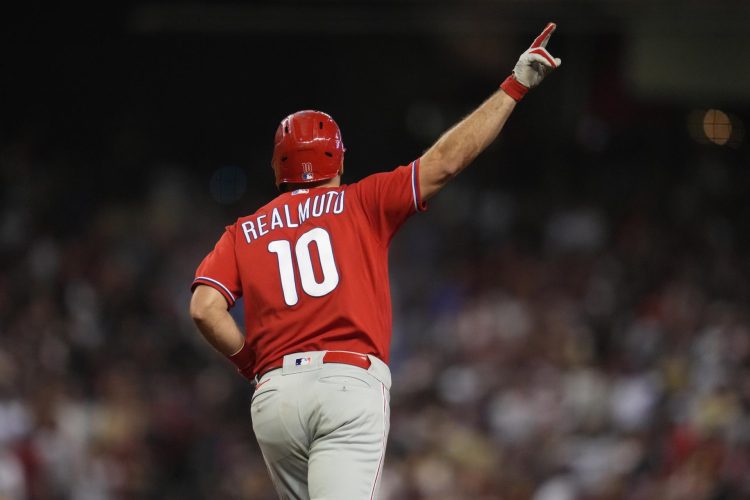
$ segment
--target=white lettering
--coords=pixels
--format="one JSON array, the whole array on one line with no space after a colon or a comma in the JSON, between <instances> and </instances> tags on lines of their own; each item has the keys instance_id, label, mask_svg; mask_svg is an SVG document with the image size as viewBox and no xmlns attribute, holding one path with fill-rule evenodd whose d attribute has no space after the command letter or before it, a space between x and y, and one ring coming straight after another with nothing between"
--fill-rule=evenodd
<instances>
[{"instance_id":1,"label":"white lettering","mask_svg":"<svg viewBox=\"0 0 750 500\"><path fill-rule=\"evenodd\" d=\"M332 202L333 197L338 195L338 192L334 191L329 191L331 192L327 193L328 197L328 201L327 202L325 211L326 213L330 213L331 202Z\"/></svg>"},{"instance_id":2,"label":"white lettering","mask_svg":"<svg viewBox=\"0 0 750 500\"><path fill-rule=\"evenodd\" d=\"M276 227L283 228L283 223L281 217L279 213L278 208L274 208L272 212L271 230L275 229Z\"/></svg>"},{"instance_id":3,"label":"white lettering","mask_svg":"<svg viewBox=\"0 0 750 500\"><path fill-rule=\"evenodd\" d=\"M288 205L285 204L284 207L285 214L286 224L287 227L292 228L298 227L298 223L292 223L290 219L290 214Z\"/></svg>"},{"instance_id":4,"label":"white lettering","mask_svg":"<svg viewBox=\"0 0 750 500\"><path fill-rule=\"evenodd\" d=\"M269 216L268 213L257 215L254 220L241 223L245 239L248 244L276 229L291 228L296 228L312 217L320 217L326 213L341 214L344 210L345 191L330 191L307 199L297 205L298 221L294 220L288 204L283 204L283 215L280 207L273 208ZM270 229L268 220L270 217Z\"/></svg>"},{"instance_id":5,"label":"white lettering","mask_svg":"<svg viewBox=\"0 0 750 500\"><path fill-rule=\"evenodd\" d=\"M301 202L298 207L298 212L299 224L304 223L310 216L310 198L305 200L304 206Z\"/></svg>"},{"instance_id":6,"label":"white lettering","mask_svg":"<svg viewBox=\"0 0 750 500\"><path fill-rule=\"evenodd\" d=\"M242 224L242 227L247 243L251 242L250 234L252 233L252 238L257 240L257 235L252 221L247 221Z\"/></svg>"},{"instance_id":7,"label":"white lettering","mask_svg":"<svg viewBox=\"0 0 750 500\"><path fill-rule=\"evenodd\" d=\"M324 197L325 199L325 194L314 197L313 203L312 212L313 217L320 217L323 213L324 206L325 202ZM317 205L320 200L319 206Z\"/></svg>"},{"instance_id":8,"label":"white lettering","mask_svg":"<svg viewBox=\"0 0 750 500\"><path fill-rule=\"evenodd\" d=\"M345 192L341 190L334 206L333 213L336 214L340 214L343 212L344 208L344 198Z\"/></svg>"},{"instance_id":9,"label":"white lettering","mask_svg":"<svg viewBox=\"0 0 750 500\"><path fill-rule=\"evenodd\" d=\"M262 236L269 232L266 228L264 231L264 229L267 225L266 223L262 222L262 219L266 218L268 216L266 214L262 214L257 217L256 220L259 234Z\"/></svg>"}]
</instances>

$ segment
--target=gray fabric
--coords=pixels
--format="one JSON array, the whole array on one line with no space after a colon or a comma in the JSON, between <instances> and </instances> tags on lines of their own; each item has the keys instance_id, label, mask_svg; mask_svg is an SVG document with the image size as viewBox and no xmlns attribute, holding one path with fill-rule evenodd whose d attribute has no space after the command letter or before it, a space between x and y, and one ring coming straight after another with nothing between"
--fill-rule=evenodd
<instances>
[{"instance_id":1,"label":"gray fabric","mask_svg":"<svg viewBox=\"0 0 750 500\"><path fill-rule=\"evenodd\" d=\"M376 499L389 427L390 370L382 361L371 356L372 366L367 370L349 365L334 363L322 364L323 351L285 355L284 368L271 371L261 377L251 403L254 430L278 493L283 500L343 500Z\"/></svg>"}]
</instances>

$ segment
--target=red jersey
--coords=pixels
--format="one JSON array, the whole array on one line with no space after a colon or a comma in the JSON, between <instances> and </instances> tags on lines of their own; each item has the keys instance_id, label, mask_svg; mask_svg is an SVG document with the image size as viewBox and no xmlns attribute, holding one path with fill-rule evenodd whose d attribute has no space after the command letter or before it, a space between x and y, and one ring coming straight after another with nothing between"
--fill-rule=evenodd
<instances>
[{"instance_id":1,"label":"red jersey","mask_svg":"<svg viewBox=\"0 0 750 500\"><path fill-rule=\"evenodd\" d=\"M223 294L230 309L241 295L244 299L246 341L255 356L253 373L260 373L281 360L285 354L304 351L341 350L375 355L387 363L389 359L392 319L388 266L388 247L394 234L410 215L426 208L418 189L418 160L407 166L369 176L357 183L335 187L320 187L283 193L250 216L243 217L228 227L214 248L198 267L192 287L208 284Z\"/></svg>"}]
</instances>

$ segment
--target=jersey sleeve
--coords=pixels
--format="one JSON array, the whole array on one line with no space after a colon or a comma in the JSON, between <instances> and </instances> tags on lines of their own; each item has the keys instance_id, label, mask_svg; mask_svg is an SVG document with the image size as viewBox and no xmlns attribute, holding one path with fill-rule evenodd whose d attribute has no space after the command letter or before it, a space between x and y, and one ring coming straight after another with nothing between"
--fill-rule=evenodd
<instances>
[{"instance_id":1,"label":"jersey sleeve","mask_svg":"<svg viewBox=\"0 0 750 500\"><path fill-rule=\"evenodd\" d=\"M226 300L229 308L233 307L236 301L242 294L241 282L235 252L235 233L236 225L228 226L228 227L213 249L203 260L196 270L195 277L191 287L193 292L198 285L211 286L222 294Z\"/></svg>"},{"instance_id":2,"label":"jersey sleeve","mask_svg":"<svg viewBox=\"0 0 750 500\"><path fill-rule=\"evenodd\" d=\"M425 211L427 207L426 202L422 200L418 182L419 160L415 160L411 165L398 167L392 171L373 174L356 183L355 187L365 215L368 220L382 241L388 243L401 225L414 213Z\"/></svg>"}]
</instances>

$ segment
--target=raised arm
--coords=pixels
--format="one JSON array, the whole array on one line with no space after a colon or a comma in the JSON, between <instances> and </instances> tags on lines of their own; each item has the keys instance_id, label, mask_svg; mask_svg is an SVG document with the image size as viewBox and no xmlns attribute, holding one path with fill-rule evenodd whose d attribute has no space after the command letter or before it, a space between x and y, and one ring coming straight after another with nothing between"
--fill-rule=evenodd
<instances>
[{"instance_id":1,"label":"raised arm","mask_svg":"<svg viewBox=\"0 0 750 500\"><path fill-rule=\"evenodd\" d=\"M550 22L543 31L520 57L511 76L504 81L502 87L471 113L444 134L438 140L420 159L419 180L422 199L426 200L433 196L454 177L465 168L497 137L518 102L530 88L537 86L547 74L561 64L560 59L552 57L545 48L550 37L557 25Z\"/></svg>"}]
</instances>

